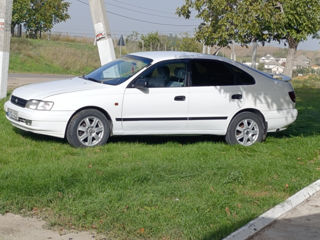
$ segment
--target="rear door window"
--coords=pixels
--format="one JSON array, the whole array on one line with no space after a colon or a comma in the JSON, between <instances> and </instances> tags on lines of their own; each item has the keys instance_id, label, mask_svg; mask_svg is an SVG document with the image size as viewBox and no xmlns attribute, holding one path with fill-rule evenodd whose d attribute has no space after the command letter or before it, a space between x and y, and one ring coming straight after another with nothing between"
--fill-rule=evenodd
<instances>
[{"instance_id":1,"label":"rear door window","mask_svg":"<svg viewBox=\"0 0 320 240\"><path fill-rule=\"evenodd\" d=\"M191 81L191 85L196 87L207 86L222 86L243 85L251 85L256 83L253 77L241 69L230 64L222 61L214 60L194 60L191 64L192 77Z\"/></svg>"}]
</instances>

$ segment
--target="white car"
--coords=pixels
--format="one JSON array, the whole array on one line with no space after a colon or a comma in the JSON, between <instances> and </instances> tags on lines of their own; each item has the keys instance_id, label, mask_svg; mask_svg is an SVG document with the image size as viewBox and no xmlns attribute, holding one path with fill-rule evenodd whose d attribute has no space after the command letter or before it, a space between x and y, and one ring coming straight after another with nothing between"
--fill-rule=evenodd
<instances>
[{"instance_id":1,"label":"white car","mask_svg":"<svg viewBox=\"0 0 320 240\"><path fill-rule=\"evenodd\" d=\"M65 80L27 85L14 90L9 100L5 104L5 110L7 118L15 127L35 133L53 136L61 138L66 138L71 145L77 147L89 147L105 144L111 135L197 135L202 134L223 135L229 144L240 144L246 146L263 141L266 137L267 132L274 132L282 130L295 121L298 113L295 107L295 94L289 78L276 79L269 75L228 59L220 57L195 53L177 52L145 52L131 54L111 62L84 76Z\"/></svg>"}]
</instances>

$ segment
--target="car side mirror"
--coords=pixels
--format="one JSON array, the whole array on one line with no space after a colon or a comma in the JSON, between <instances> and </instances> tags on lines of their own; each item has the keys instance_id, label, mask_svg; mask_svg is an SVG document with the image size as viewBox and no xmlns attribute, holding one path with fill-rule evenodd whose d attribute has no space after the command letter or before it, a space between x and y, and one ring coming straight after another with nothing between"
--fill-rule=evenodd
<instances>
[{"instance_id":1,"label":"car side mirror","mask_svg":"<svg viewBox=\"0 0 320 240\"><path fill-rule=\"evenodd\" d=\"M145 78L140 78L136 80L133 86L134 88L143 89L148 88L148 83Z\"/></svg>"}]
</instances>

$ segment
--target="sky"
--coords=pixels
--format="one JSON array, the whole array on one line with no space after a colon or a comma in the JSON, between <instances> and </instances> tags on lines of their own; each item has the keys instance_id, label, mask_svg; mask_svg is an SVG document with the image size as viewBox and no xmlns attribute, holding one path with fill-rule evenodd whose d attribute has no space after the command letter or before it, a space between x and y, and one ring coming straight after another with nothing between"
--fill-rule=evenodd
<instances>
[{"instance_id":1,"label":"sky","mask_svg":"<svg viewBox=\"0 0 320 240\"><path fill-rule=\"evenodd\" d=\"M189 20L178 17L175 13L176 9L184 3L184 0L104 0L107 12L107 17L109 21L112 36L118 39L122 33L125 36L130 34L134 31L144 34L152 32L159 32L159 34L179 34L188 33L191 37L194 33L196 28L200 22L198 19L193 18ZM69 14L71 18L65 22L57 24L52 31L54 32L68 33L74 35L94 37L94 32L88 2L88 0L69 0L70 3ZM320 40L307 39L307 41L303 42L299 45L299 49L306 50L320 50ZM272 43L273 46L284 46L277 43Z\"/></svg>"}]
</instances>

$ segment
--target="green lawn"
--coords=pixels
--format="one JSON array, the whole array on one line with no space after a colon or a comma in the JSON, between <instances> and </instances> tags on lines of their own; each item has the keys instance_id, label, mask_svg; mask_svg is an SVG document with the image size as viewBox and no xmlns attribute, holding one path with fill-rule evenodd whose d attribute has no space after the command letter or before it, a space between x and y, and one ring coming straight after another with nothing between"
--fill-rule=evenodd
<instances>
[{"instance_id":1,"label":"green lawn","mask_svg":"<svg viewBox=\"0 0 320 240\"><path fill-rule=\"evenodd\" d=\"M314 181L320 177L320 87L319 78L295 80L299 114L298 120L287 131L269 135L266 142L248 148L226 145L221 138L209 136L183 137L113 137L107 145L101 147L88 149L74 149L63 140L27 133L13 128L5 118L5 114L1 106L0 115L0 213L8 212L40 215L52 226L81 229L95 229L106 234L111 239L220 239Z\"/></svg>"}]
</instances>

